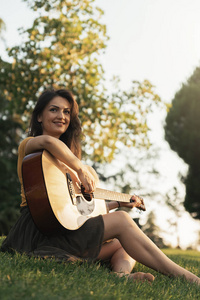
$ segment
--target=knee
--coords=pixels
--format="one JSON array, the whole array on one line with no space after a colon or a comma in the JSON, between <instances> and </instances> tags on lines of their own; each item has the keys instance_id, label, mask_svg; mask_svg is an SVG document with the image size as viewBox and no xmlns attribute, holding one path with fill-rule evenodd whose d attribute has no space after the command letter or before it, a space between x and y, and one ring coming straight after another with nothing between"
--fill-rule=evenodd
<instances>
[{"instance_id":1,"label":"knee","mask_svg":"<svg viewBox=\"0 0 200 300\"><path fill-rule=\"evenodd\" d=\"M128 230L126 229L136 229L137 226L128 213L124 211L116 211L111 213L103 215L104 227L104 239L105 241L110 239L117 238L123 234Z\"/></svg>"},{"instance_id":2,"label":"knee","mask_svg":"<svg viewBox=\"0 0 200 300\"><path fill-rule=\"evenodd\" d=\"M121 210L116 212L120 217L121 218L128 220L132 219L131 220L133 219L130 217L130 215L125 211Z\"/></svg>"},{"instance_id":3,"label":"knee","mask_svg":"<svg viewBox=\"0 0 200 300\"><path fill-rule=\"evenodd\" d=\"M129 214L125 211L117 211L114 213L116 213L119 220L119 225L125 224L126 225L137 226Z\"/></svg>"}]
</instances>

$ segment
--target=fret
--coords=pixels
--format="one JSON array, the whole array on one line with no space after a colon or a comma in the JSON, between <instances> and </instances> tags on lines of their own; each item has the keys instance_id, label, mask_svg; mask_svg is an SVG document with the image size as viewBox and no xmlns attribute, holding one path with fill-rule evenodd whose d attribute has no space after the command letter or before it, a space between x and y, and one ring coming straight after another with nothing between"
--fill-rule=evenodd
<instances>
[{"instance_id":1,"label":"fret","mask_svg":"<svg viewBox=\"0 0 200 300\"><path fill-rule=\"evenodd\" d=\"M138 200L141 202L139 203L138 203L136 207L141 210L145 211L146 209L142 198L136 195L131 196L128 194L126 194L118 192L111 191L99 188L96 188L96 189L93 194L91 194L83 193L83 196L89 201L91 201L90 195L93 198L106 200L110 200L129 203ZM88 200L86 196L88 195L89 200ZM136 198L136 200L131 198Z\"/></svg>"},{"instance_id":2,"label":"fret","mask_svg":"<svg viewBox=\"0 0 200 300\"><path fill-rule=\"evenodd\" d=\"M121 193L107 190L99 188L96 188L95 192L94 193L94 198L108 200L118 201L123 202L130 202L131 196L128 194Z\"/></svg>"}]
</instances>

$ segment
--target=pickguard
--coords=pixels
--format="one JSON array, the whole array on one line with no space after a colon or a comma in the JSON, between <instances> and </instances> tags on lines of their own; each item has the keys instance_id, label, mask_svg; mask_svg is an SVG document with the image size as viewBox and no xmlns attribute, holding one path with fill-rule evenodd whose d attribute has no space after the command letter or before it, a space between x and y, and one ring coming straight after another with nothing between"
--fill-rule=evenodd
<instances>
[{"instance_id":1,"label":"pickguard","mask_svg":"<svg viewBox=\"0 0 200 300\"><path fill-rule=\"evenodd\" d=\"M95 202L93 198L91 201L87 201L81 196L77 196L76 198L76 202L77 210L78 210L80 214L85 216L89 215L94 211L95 207Z\"/></svg>"}]
</instances>

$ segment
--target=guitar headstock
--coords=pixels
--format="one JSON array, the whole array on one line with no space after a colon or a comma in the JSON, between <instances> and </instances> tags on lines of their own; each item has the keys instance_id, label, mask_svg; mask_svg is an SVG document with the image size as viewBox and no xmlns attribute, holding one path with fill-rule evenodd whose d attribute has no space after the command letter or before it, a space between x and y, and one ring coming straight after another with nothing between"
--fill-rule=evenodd
<instances>
[{"instance_id":1,"label":"guitar headstock","mask_svg":"<svg viewBox=\"0 0 200 300\"><path fill-rule=\"evenodd\" d=\"M134 206L140 210L145 211L146 211L146 209L143 198L139 196L134 194L131 198L130 201L131 202L133 203L134 201L136 205Z\"/></svg>"}]
</instances>

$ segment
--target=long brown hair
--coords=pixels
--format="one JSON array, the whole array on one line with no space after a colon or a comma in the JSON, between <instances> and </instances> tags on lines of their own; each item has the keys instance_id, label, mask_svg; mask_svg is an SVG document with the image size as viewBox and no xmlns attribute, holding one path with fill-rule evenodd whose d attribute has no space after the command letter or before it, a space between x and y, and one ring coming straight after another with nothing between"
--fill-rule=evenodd
<instances>
[{"instance_id":1,"label":"long brown hair","mask_svg":"<svg viewBox=\"0 0 200 300\"><path fill-rule=\"evenodd\" d=\"M81 147L80 143L82 130L80 121L78 116L79 110L78 105L73 95L70 91L63 89L57 90L47 90L42 93L39 98L33 111L32 116L30 123L30 129L29 136L37 136L42 135L42 127L40 122L38 122L38 117L43 111L46 106L51 100L57 96L67 99L71 105L70 116L70 123L68 129L61 135L59 139L64 142L77 157L81 159Z\"/></svg>"}]
</instances>

